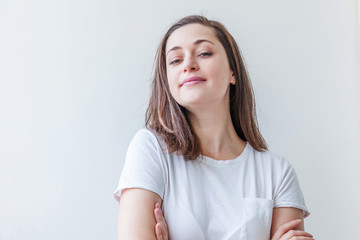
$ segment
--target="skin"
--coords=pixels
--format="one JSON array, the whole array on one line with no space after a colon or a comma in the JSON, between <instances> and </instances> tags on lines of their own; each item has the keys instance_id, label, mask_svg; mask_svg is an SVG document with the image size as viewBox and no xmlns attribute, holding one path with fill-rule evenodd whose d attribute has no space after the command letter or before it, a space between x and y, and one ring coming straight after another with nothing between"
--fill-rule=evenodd
<instances>
[{"instance_id":1,"label":"skin","mask_svg":"<svg viewBox=\"0 0 360 240\"><path fill-rule=\"evenodd\" d=\"M157 239L154 226L155 226L156 222L153 212L154 206L157 203L161 205L162 204L162 200L159 195L147 190L134 188L129 189L125 189L120 199L118 218L118 230L117 239L120 240L155 240Z\"/></svg>"}]
</instances>

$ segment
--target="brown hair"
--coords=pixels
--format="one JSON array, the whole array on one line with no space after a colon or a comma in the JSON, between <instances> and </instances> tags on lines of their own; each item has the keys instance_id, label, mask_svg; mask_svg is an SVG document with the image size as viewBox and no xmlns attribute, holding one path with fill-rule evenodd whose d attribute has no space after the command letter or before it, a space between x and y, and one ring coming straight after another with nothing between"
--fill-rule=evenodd
<instances>
[{"instance_id":1,"label":"brown hair","mask_svg":"<svg viewBox=\"0 0 360 240\"><path fill-rule=\"evenodd\" d=\"M177 152L183 155L185 159L190 160L196 159L202 152L200 141L193 129L186 109L177 103L170 93L166 72L166 55L165 51L167 40L172 33L179 28L187 24L198 23L213 29L216 36L223 46L226 52L230 68L235 75L236 85L230 85L230 111L232 122L237 134L242 140L247 141L256 151L263 151L267 150L267 145L259 130L256 115L254 94L246 68L238 47L234 39L222 24L216 21L208 20L205 16L193 15L182 18L172 25L163 38L157 51L155 63L155 70L152 85L152 91L146 115L145 123L147 127L155 131L164 141L170 153Z\"/></svg>"}]
</instances>

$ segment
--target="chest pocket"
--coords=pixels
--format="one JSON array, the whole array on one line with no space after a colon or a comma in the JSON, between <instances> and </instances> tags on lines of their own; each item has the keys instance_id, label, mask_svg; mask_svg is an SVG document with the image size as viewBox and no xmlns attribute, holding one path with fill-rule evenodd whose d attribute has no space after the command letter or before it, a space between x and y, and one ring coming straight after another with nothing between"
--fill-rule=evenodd
<instances>
[{"instance_id":1,"label":"chest pocket","mask_svg":"<svg viewBox=\"0 0 360 240\"><path fill-rule=\"evenodd\" d=\"M270 239L270 232L272 219L273 205L273 200L268 199L256 198L243 198L244 221L243 226L244 226L241 240L266 240Z\"/></svg>"}]
</instances>

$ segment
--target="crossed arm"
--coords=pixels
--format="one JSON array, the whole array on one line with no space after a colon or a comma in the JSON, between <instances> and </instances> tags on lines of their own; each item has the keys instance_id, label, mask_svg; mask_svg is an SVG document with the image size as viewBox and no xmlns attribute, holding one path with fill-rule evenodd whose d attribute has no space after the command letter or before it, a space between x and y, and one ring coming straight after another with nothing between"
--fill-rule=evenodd
<instances>
[{"instance_id":1,"label":"crossed arm","mask_svg":"<svg viewBox=\"0 0 360 240\"><path fill-rule=\"evenodd\" d=\"M161 212L161 208L162 200L159 195L147 190L134 188L124 190L120 202L118 228L118 240L144 240L168 240L168 232L166 222ZM271 229L271 240L309 240L313 239L312 235L304 231L303 215L301 210L294 208L274 208Z\"/></svg>"}]
</instances>

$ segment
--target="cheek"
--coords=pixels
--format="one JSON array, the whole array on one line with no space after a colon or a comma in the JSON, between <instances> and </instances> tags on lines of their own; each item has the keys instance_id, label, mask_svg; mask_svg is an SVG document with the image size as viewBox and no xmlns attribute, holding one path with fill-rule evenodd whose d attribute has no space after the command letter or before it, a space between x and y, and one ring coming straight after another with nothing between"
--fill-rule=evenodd
<instances>
[{"instance_id":1,"label":"cheek","mask_svg":"<svg viewBox=\"0 0 360 240\"><path fill-rule=\"evenodd\" d=\"M168 83L171 94L174 96L175 93L176 95L177 85L177 81L176 77L173 73L169 72L167 74Z\"/></svg>"},{"instance_id":2,"label":"cheek","mask_svg":"<svg viewBox=\"0 0 360 240\"><path fill-rule=\"evenodd\" d=\"M223 88L223 87L228 85L230 80L230 78L228 72L223 70L224 69L218 69L218 71L213 71L213 73L212 75L214 79L213 83L216 87Z\"/></svg>"}]
</instances>

